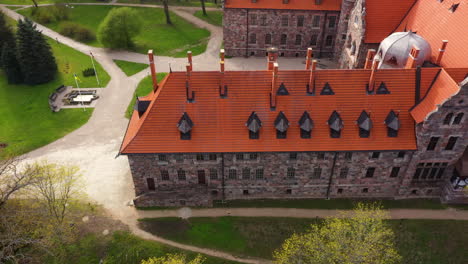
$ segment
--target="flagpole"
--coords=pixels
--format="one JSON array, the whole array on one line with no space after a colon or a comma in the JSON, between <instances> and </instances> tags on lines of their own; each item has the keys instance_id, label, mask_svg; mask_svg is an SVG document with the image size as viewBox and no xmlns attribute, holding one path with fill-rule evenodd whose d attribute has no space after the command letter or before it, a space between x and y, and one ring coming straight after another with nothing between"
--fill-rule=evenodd
<instances>
[{"instance_id":1,"label":"flagpole","mask_svg":"<svg viewBox=\"0 0 468 264\"><path fill-rule=\"evenodd\" d=\"M101 88L100 82L98 76L98 75L94 62L94 57L92 53L93 52L90 52L91 58L92 63L96 78L99 88Z\"/></svg>"},{"instance_id":2,"label":"flagpole","mask_svg":"<svg viewBox=\"0 0 468 264\"><path fill-rule=\"evenodd\" d=\"M76 74L77 73L74 73L74 77L76 85L78 89L79 95L81 97L81 92L78 82L78 78ZM83 111L87 111L86 110L84 107L82 99L81 99L81 103Z\"/></svg>"}]
</instances>

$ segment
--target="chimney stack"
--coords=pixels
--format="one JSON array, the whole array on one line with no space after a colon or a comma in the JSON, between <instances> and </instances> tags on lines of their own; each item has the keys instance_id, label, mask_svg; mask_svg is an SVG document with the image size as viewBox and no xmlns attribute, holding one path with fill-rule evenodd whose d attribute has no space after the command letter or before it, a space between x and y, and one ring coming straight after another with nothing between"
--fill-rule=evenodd
<instances>
[{"instance_id":1,"label":"chimney stack","mask_svg":"<svg viewBox=\"0 0 468 264\"><path fill-rule=\"evenodd\" d=\"M194 99L194 92L192 91L191 80L191 66L192 65L188 64L186 66L187 73L186 71L186 88L187 100L189 101L193 101Z\"/></svg>"},{"instance_id":2,"label":"chimney stack","mask_svg":"<svg viewBox=\"0 0 468 264\"><path fill-rule=\"evenodd\" d=\"M271 47L267 49L268 57L268 70L272 70L274 69L274 65L277 61L278 55L278 49L274 47Z\"/></svg>"},{"instance_id":3,"label":"chimney stack","mask_svg":"<svg viewBox=\"0 0 468 264\"><path fill-rule=\"evenodd\" d=\"M372 64L376 53L376 50L374 49L369 49L367 55L365 64L364 69L371 69Z\"/></svg>"},{"instance_id":4,"label":"chimney stack","mask_svg":"<svg viewBox=\"0 0 468 264\"><path fill-rule=\"evenodd\" d=\"M310 74L308 86L307 93L313 95L315 94L315 81L316 75L315 71L316 71L317 60L313 60L312 62L312 66L310 70Z\"/></svg>"},{"instance_id":5,"label":"chimney stack","mask_svg":"<svg viewBox=\"0 0 468 264\"><path fill-rule=\"evenodd\" d=\"M188 63L190 67L190 71L194 70L193 69L192 58L192 53L191 51L187 51L187 53Z\"/></svg>"},{"instance_id":6,"label":"chimney stack","mask_svg":"<svg viewBox=\"0 0 468 264\"><path fill-rule=\"evenodd\" d=\"M220 83L219 92L221 97L227 96L227 87L225 83L225 70L224 53L224 49L221 49L220 54L220 71L221 79Z\"/></svg>"},{"instance_id":7,"label":"chimney stack","mask_svg":"<svg viewBox=\"0 0 468 264\"><path fill-rule=\"evenodd\" d=\"M380 60L377 57L373 62L372 64L371 73L368 86L368 93L372 93L374 92L375 84L375 77Z\"/></svg>"},{"instance_id":8,"label":"chimney stack","mask_svg":"<svg viewBox=\"0 0 468 264\"><path fill-rule=\"evenodd\" d=\"M439 52L436 62L437 65L440 65L440 63L445 52L446 47L448 43L448 40L443 40L442 43L442 45L440 49L439 48Z\"/></svg>"},{"instance_id":9,"label":"chimney stack","mask_svg":"<svg viewBox=\"0 0 468 264\"><path fill-rule=\"evenodd\" d=\"M307 50L306 63L306 70L309 70L311 65L312 58L313 52L312 48L308 48Z\"/></svg>"},{"instance_id":10,"label":"chimney stack","mask_svg":"<svg viewBox=\"0 0 468 264\"><path fill-rule=\"evenodd\" d=\"M275 62L273 65L272 85L271 89L270 98L270 106L271 108L275 108L276 106L276 98L277 88L278 70L278 63Z\"/></svg>"},{"instance_id":11,"label":"chimney stack","mask_svg":"<svg viewBox=\"0 0 468 264\"><path fill-rule=\"evenodd\" d=\"M418 56L419 56L420 50L418 47L414 46L412 48L405 67L407 69L415 68Z\"/></svg>"},{"instance_id":12,"label":"chimney stack","mask_svg":"<svg viewBox=\"0 0 468 264\"><path fill-rule=\"evenodd\" d=\"M156 75L156 71L154 61L154 57L153 50L149 50L148 53L150 67L152 79L153 85L153 91L156 92L158 88L157 78Z\"/></svg>"}]
</instances>

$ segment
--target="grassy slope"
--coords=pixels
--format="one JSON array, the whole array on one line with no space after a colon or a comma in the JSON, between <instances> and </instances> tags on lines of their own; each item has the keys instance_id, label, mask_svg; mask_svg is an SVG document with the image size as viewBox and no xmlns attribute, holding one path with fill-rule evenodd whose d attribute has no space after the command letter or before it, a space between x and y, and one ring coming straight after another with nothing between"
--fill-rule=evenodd
<instances>
[{"instance_id":1,"label":"grassy slope","mask_svg":"<svg viewBox=\"0 0 468 264\"><path fill-rule=\"evenodd\" d=\"M207 39L210 35L209 31L199 28L179 17L171 12L171 18L173 22L173 26L165 24L165 17L162 9L158 8L134 8L133 9L137 11L141 21L142 30L134 39L136 46L135 51L142 53L146 53L149 49L153 49L156 55L179 56L184 56L187 50L192 50L195 56L205 51ZM111 9L117 7L105 6L75 6L70 13L71 15L70 20L86 27L95 33L100 24ZM59 31L61 22L56 22L45 25L56 31ZM18 12L30 18L31 8L21 10ZM103 45L98 40L94 40L86 44L93 46L100 47ZM39 7L43 9L49 7Z\"/></svg>"},{"instance_id":2,"label":"grassy slope","mask_svg":"<svg viewBox=\"0 0 468 264\"><path fill-rule=\"evenodd\" d=\"M62 44L58 44L54 41L49 39L52 48L59 67L59 73L54 81L45 84L33 86L23 85L8 85L4 73L0 73L0 115L2 119L2 124L0 127L0 141L5 142L9 145L0 155L0 157L7 155L18 155L32 150L47 144L71 132L87 122L92 113L92 108L85 111L81 109L71 109L63 110L57 113L52 113L49 108L48 103L48 97L56 88L62 84L75 86L74 79L72 73L77 72L82 82L80 87L97 87L95 76L86 78L82 76L81 70L91 66L91 62L89 57ZM110 78L100 65L96 64L99 76L103 85L107 84Z\"/></svg>"},{"instance_id":3,"label":"grassy slope","mask_svg":"<svg viewBox=\"0 0 468 264\"><path fill-rule=\"evenodd\" d=\"M60 3L76 3L80 2L87 3L98 2L105 3L103 2L108 2L111 0L36 0L37 3L40 4ZM30 0L0 0L0 4L4 4L21 5L31 5L34 3Z\"/></svg>"},{"instance_id":4,"label":"grassy slope","mask_svg":"<svg viewBox=\"0 0 468 264\"><path fill-rule=\"evenodd\" d=\"M147 64L137 63L119 60L114 60L114 61L116 64L127 76L131 76L149 67L149 65Z\"/></svg>"},{"instance_id":5,"label":"grassy slope","mask_svg":"<svg viewBox=\"0 0 468 264\"><path fill-rule=\"evenodd\" d=\"M169 0L169 5L172 6L201 6L200 0ZM118 3L126 3L147 4L151 4L162 5L162 4L161 0L118 0ZM205 3L206 7L216 7L216 4L214 4L214 1L208 2L207 0ZM220 6L221 0L218 1L218 6Z\"/></svg>"},{"instance_id":6,"label":"grassy slope","mask_svg":"<svg viewBox=\"0 0 468 264\"><path fill-rule=\"evenodd\" d=\"M127 108L127 110L125 116L126 118L130 118L133 112L133 108L136 100L136 96L145 96L149 94L152 91L153 87L152 80L151 76L146 77L140 81L136 90L132 97L132 98ZM161 82L167 74L168 73L157 73L157 76L158 82Z\"/></svg>"},{"instance_id":7,"label":"grassy slope","mask_svg":"<svg viewBox=\"0 0 468 264\"><path fill-rule=\"evenodd\" d=\"M150 232L172 240L197 246L218 249L238 255L259 257L271 259L273 251L279 247L285 239L291 236L294 232L298 233L306 231L311 224L321 222L317 219L269 218L230 217L222 217L218 218L191 218L187 221L177 218L145 219L139 222L141 227ZM388 220L389 224L396 234L397 247L404 260L403 263L422 264L464 264L468 256L468 252L465 247L468 242L468 221L438 220Z\"/></svg>"},{"instance_id":8,"label":"grassy slope","mask_svg":"<svg viewBox=\"0 0 468 264\"><path fill-rule=\"evenodd\" d=\"M81 264L100 263L100 260L107 264L140 264L142 260L152 257L159 257L169 253L181 253L187 255L189 259L193 259L196 255L195 253L181 250L163 245L159 243L141 239L126 232L120 231L106 237L94 235L89 235L79 241L79 242L65 248L67 253L65 259L72 261L67 263ZM210 257L208 257L204 264L233 264L237 263ZM65 262L52 257L43 260L47 264L60 264Z\"/></svg>"},{"instance_id":9,"label":"grassy slope","mask_svg":"<svg viewBox=\"0 0 468 264\"><path fill-rule=\"evenodd\" d=\"M207 16L204 16L201 10L194 12L194 14L195 16L211 24L218 26L222 26L223 20L223 12L221 11L207 11Z\"/></svg>"}]
</instances>

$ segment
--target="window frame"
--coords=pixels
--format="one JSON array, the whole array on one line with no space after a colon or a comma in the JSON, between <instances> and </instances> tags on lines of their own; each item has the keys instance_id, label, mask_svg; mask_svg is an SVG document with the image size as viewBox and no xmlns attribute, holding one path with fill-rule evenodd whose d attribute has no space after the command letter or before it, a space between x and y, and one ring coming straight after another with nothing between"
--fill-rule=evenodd
<instances>
[{"instance_id":1,"label":"window frame","mask_svg":"<svg viewBox=\"0 0 468 264\"><path fill-rule=\"evenodd\" d=\"M374 176L376 169L375 167L367 167L365 176L363 177L366 178L374 178Z\"/></svg>"},{"instance_id":2,"label":"window frame","mask_svg":"<svg viewBox=\"0 0 468 264\"><path fill-rule=\"evenodd\" d=\"M434 151L437 147L438 142L439 142L441 137L439 136L432 136L430 139L430 140L426 148L426 151Z\"/></svg>"}]
</instances>

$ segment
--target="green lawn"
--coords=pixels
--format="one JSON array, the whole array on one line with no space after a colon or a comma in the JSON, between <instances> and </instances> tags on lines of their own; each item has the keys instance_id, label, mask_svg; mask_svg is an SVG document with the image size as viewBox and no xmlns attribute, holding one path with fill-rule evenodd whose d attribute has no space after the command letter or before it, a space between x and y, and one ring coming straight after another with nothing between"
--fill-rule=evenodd
<instances>
[{"instance_id":1,"label":"green lawn","mask_svg":"<svg viewBox=\"0 0 468 264\"><path fill-rule=\"evenodd\" d=\"M142 32L134 38L136 47L134 51L146 54L149 49L153 49L156 55L175 56L183 57L188 50L192 50L194 56L203 53L206 49L207 38L211 35L208 30L199 28L176 15L171 13L173 25L166 25L163 9L157 8L143 8L133 7L132 9L136 10L141 20ZM70 12L70 21L80 24L95 33L108 12L113 8L119 8L110 6L75 6ZM46 24L46 26L56 31L60 31L62 21ZM102 45L97 39L85 44L98 47L102 47ZM31 17L31 8L18 11L23 15ZM51 8L49 7L39 7L42 8Z\"/></svg>"},{"instance_id":2,"label":"green lawn","mask_svg":"<svg viewBox=\"0 0 468 264\"><path fill-rule=\"evenodd\" d=\"M147 64L137 63L126 61L118 60L114 60L114 61L116 64L127 76L131 76L149 67L149 65Z\"/></svg>"},{"instance_id":3,"label":"green lawn","mask_svg":"<svg viewBox=\"0 0 468 264\"><path fill-rule=\"evenodd\" d=\"M273 251L281 246L282 242L294 233L300 233L306 231L310 225L322 221L318 219L310 219L251 217L222 217L218 218L191 218L187 220L176 218L142 219L139 224L143 229L168 239L183 243L230 252L235 255L256 257L271 259ZM465 247L468 242L468 221L436 220L388 220L389 224L396 234L397 247L404 260L402 263L421 264L464 264L468 258L468 252Z\"/></svg>"},{"instance_id":4,"label":"green lawn","mask_svg":"<svg viewBox=\"0 0 468 264\"><path fill-rule=\"evenodd\" d=\"M35 1L39 4L61 3L80 3L78 2L87 3L98 2L105 3L111 1L109 0L37 0ZM0 4L22 5L33 5L33 4L32 0L0 0Z\"/></svg>"},{"instance_id":5,"label":"green lawn","mask_svg":"<svg viewBox=\"0 0 468 264\"><path fill-rule=\"evenodd\" d=\"M211 24L221 27L223 22L223 12L221 11L207 11L207 16L204 16L202 11L200 10L194 13L195 16Z\"/></svg>"},{"instance_id":6,"label":"green lawn","mask_svg":"<svg viewBox=\"0 0 468 264\"><path fill-rule=\"evenodd\" d=\"M46 257L43 262L47 264L60 264L64 263L83 264L97 263L116 264L140 264L142 260L152 257L159 257L171 253L179 253L187 255L188 259L193 259L196 255L194 252L184 251L155 242L141 239L127 232L118 231L109 236L95 235L88 235L80 241L69 246L65 246L66 255L59 259L58 257ZM212 257L205 256L207 259L204 264L235 264L238 262L233 262Z\"/></svg>"},{"instance_id":7,"label":"green lawn","mask_svg":"<svg viewBox=\"0 0 468 264\"><path fill-rule=\"evenodd\" d=\"M201 4L200 0L169 0L169 5L172 6L201 6ZM126 3L147 4L151 4L162 5L162 4L161 0L118 0L118 3ZM221 5L221 0L218 0L218 4L216 5L213 0L209 0L205 2L205 6L208 7L220 7Z\"/></svg>"},{"instance_id":8,"label":"green lawn","mask_svg":"<svg viewBox=\"0 0 468 264\"><path fill-rule=\"evenodd\" d=\"M0 72L0 115L2 119L2 124L0 127L0 142L9 144L7 148L0 152L0 158L10 155L19 155L40 147L60 138L78 128L87 122L93 110L72 109L62 110L57 113L52 113L49 108L48 103L48 96L58 87L63 84L76 86L72 75L75 71L82 81L80 87L97 87L95 76L89 77L83 77L81 72L84 68L91 67L90 57L62 44L58 44L53 40L49 39L52 48L58 64L59 72L55 80L45 84L33 86L23 85L8 85L3 72ZM102 85L105 86L110 80L109 76L97 62L96 66Z\"/></svg>"},{"instance_id":9,"label":"green lawn","mask_svg":"<svg viewBox=\"0 0 468 264\"><path fill-rule=\"evenodd\" d=\"M136 100L136 96L145 96L149 94L152 90L153 89L153 85L151 76L146 77L140 81L136 90L132 97L132 98L127 108L125 115L126 118L130 118L133 112L133 108ZM168 73L157 73L157 77L158 83L162 81L167 74Z\"/></svg>"}]
</instances>

